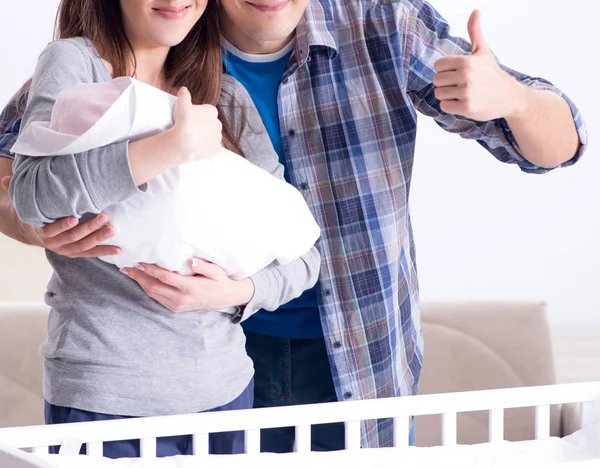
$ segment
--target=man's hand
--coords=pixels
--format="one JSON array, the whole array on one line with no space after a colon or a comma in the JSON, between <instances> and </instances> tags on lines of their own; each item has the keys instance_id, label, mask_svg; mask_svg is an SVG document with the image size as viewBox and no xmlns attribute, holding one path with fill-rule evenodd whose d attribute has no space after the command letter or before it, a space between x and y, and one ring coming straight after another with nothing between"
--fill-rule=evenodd
<instances>
[{"instance_id":1,"label":"man's hand","mask_svg":"<svg viewBox=\"0 0 600 468\"><path fill-rule=\"evenodd\" d=\"M80 224L78 219L73 217L62 219L44 227L33 229L35 238L31 241L38 241L37 244L58 254L71 258L83 258L109 256L120 253L120 248L113 246L98 245L102 242L114 236L115 232L114 227L108 224L108 216L101 214L84 223Z\"/></svg>"},{"instance_id":2,"label":"man's hand","mask_svg":"<svg viewBox=\"0 0 600 468\"><path fill-rule=\"evenodd\" d=\"M100 243L112 237L115 233L114 227L108 224L108 216L101 214L84 223L80 224L78 219L73 217L59 220L42 228L35 228L23 225L24 235L32 245L40 246L59 254L71 258L98 257L120 254L120 249L114 246L99 246ZM5 177L1 180L0 185L4 191L8 192L11 177Z\"/></svg>"},{"instance_id":3,"label":"man's hand","mask_svg":"<svg viewBox=\"0 0 600 468\"><path fill-rule=\"evenodd\" d=\"M514 116L522 112L525 101L523 95L527 87L502 70L496 61L484 37L481 27L481 13L476 9L470 16L468 24L468 30L472 45L471 55L459 56L450 56L439 59L434 65L436 72L432 82L436 86L435 97L441 101L441 108L444 112L455 115L460 115L473 120L482 122Z\"/></svg>"},{"instance_id":4,"label":"man's hand","mask_svg":"<svg viewBox=\"0 0 600 468\"><path fill-rule=\"evenodd\" d=\"M191 263L191 268L196 276L185 276L166 270L155 265L140 264L133 268L122 268L122 272L136 281L151 298L172 312L177 313L200 310L219 310L231 307L245 305L251 300L254 294L254 283L248 278L239 281L229 278L224 270L217 265L195 258Z\"/></svg>"}]
</instances>

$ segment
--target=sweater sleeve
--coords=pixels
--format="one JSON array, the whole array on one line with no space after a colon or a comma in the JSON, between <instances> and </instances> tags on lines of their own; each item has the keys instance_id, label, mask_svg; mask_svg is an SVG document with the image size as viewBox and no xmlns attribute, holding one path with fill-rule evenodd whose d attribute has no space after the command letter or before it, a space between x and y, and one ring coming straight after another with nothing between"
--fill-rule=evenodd
<instances>
[{"instance_id":1,"label":"sweater sleeve","mask_svg":"<svg viewBox=\"0 0 600 468\"><path fill-rule=\"evenodd\" d=\"M233 321L239 322L248 318L259 310L275 311L282 305L298 297L306 290L311 288L316 284L320 270L321 258L317 249L314 245L306 254L284 266L276 261L251 276L255 289L254 296L246 306L238 309ZM223 85L223 103L220 110L246 158L279 179L284 180L284 170L272 145L261 118L246 90L231 77L225 75Z\"/></svg>"},{"instance_id":2,"label":"sweater sleeve","mask_svg":"<svg viewBox=\"0 0 600 468\"><path fill-rule=\"evenodd\" d=\"M80 217L87 213L99 213L107 207L125 199L138 191L131 173L128 155L128 142L122 142L82 153L57 156L33 157L15 154L13 165L13 178L10 185L10 196L21 221L34 226L41 226L69 216ZM68 39L50 43L40 56L29 91L27 107L20 128L25 130L32 122L41 121L49 122L58 93L79 83L93 82L91 59L93 54Z\"/></svg>"}]
</instances>

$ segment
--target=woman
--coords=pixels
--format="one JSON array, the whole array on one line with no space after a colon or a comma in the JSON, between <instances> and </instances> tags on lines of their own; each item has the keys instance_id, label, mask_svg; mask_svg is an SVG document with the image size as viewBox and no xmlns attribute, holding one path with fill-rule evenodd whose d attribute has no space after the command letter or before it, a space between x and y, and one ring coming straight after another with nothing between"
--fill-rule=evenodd
<instances>
[{"instance_id":1,"label":"woman","mask_svg":"<svg viewBox=\"0 0 600 468\"><path fill-rule=\"evenodd\" d=\"M18 215L28 224L39 225L77 214L95 213L138 192L146 182L173 167L197 158L212 156L220 149L222 125L223 143L282 179L282 168L248 94L231 79L221 79L221 51L215 0L189 0L176 4L162 0L63 0L59 8L58 40L50 44L41 55L31 85L22 128L34 121L49 121L57 93L83 82L105 82L119 76L131 76L168 92L179 92L172 129L137 142L123 142L79 154L40 158L15 155L10 193ZM245 340L239 321L261 308L274 310L316 283L320 257L314 247L308 254L286 266L273 264L249 278L239 281L230 280L219 267L195 260L193 267L206 278L205 289L197 291L197 310L176 314L167 309L168 299L151 299L128 274L97 259L71 259L46 251L54 272L45 299L51 307L47 340L40 349L45 359L44 393L46 401L46 420L48 424L252 407L252 364L244 349ZM211 453L238 453L243 450L243 434L212 434ZM158 456L191 453L191 437L172 437L158 441ZM139 456L139 443L132 441L105 443L105 455L114 458ZM217 311L238 306L235 315ZM215 105L219 106L223 122L218 121Z\"/></svg>"}]
</instances>

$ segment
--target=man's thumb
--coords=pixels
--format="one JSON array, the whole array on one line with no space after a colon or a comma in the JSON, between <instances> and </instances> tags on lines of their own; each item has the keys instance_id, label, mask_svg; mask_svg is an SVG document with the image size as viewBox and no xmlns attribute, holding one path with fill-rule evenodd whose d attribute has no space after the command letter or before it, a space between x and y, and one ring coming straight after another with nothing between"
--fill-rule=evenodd
<instances>
[{"instance_id":1,"label":"man's thumb","mask_svg":"<svg viewBox=\"0 0 600 468\"><path fill-rule=\"evenodd\" d=\"M481 28L481 13L479 10L475 10L471 15L468 22L468 26L467 26L472 46L472 49L471 53L474 54L480 51L489 49Z\"/></svg>"},{"instance_id":2,"label":"man's thumb","mask_svg":"<svg viewBox=\"0 0 600 468\"><path fill-rule=\"evenodd\" d=\"M1 179L3 180L0 181L0 185L4 191L8 193L9 191L9 186L11 178L10 176L7 176Z\"/></svg>"}]
</instances>

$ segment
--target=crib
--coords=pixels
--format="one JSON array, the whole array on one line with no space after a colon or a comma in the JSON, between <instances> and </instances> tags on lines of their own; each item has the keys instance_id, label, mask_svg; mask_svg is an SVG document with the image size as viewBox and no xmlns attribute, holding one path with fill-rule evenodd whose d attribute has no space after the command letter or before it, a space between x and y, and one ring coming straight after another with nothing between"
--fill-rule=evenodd
<instances>
[{"instance_id":1,"label":"crib","mask_svg":"<svg viewBox=\"0 0 600 468\"><path fill-rule=\"evenodd\" d=\"M429 458L432 464L422 466L438 466L441 459L448 466L454 466L451 454L461 452L461 457L455 458L456 465L468 466L464 459L478 446L457 446L457 413L486 410L489 414L489 444L481 444L480 452L515 446L530 447L529 453L546 453L563 440L550 437L550 409L552 405L579 404L581 433L587 429L585 444L580 436L571 455L557 460L541 458L537 466L595 466L600 467L600 425L596 421L595 403L600 400L600 382L489 390L360 401L353 401L302 406L129 419L123 420L0 429L0 468L58 467L175 467L200 466L204 467L251 466L270 467L315 465L340 466L381 466L383 453L392 460L410 456L412 465L428 452L439 454ZM525 443L504 441L504 409L535 407L535 441ZM413 416L442 414L442 446L433 448L409 447L410 420ZM311 452L311 425L344 422L346 429L346 451L331 453ZM383 449L361 449L361 421L392 418L394 423L394 447ZM264 428L284 427L295 426L296 445L294 454L260 454L260 430ZM242 430L245 434L245 455L208 455L209 433ZM160 437L193 434L193 456L180 456L170 461L156 458L156 440ZM103 458L103 442L140 439L141 459L113 460ZM48 447L61 445L60 455L48 455ZM77 455L83 443L88 455ZM507 466L516 466L514 456ZM530 466L530 460L522 466Z\"/></svg>"}]
</instances>

